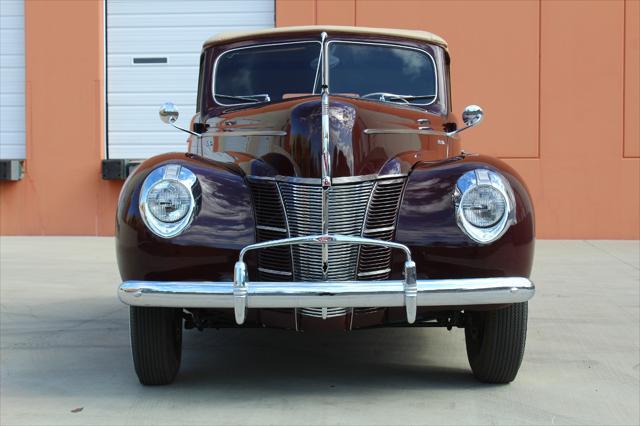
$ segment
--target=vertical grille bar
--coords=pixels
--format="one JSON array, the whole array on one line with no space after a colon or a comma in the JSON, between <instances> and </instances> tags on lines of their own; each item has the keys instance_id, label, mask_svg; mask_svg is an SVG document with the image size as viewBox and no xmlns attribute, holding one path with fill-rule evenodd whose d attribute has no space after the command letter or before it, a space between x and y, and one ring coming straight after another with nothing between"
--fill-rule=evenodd
<instances>
[{"instance_id":1,"label":"vertical grille bar","mask_svg":"<svg viewBox=\"0 0 640 426\"><path fill-rule=\"evenodd\" d=\"M276 240L289 237L285 213L277 185L274 181L249 180L249 185L252 192L256 219L256 236L257 242ZM263 281L281 281L292 278L291 250L287 247L274 247L258 251L258 278Z\"/></svg>"},{"instance_id":2,"label":"vertical grille bar","mask_svg":"<svg viewBox=\"0 0 640 426\"><path fill-rule=\"evenodd\" d=\"M401 196L405 181L404 177L397 179L377 181L369 203L365 225L362 233L362 237L373 238L388 241L392 240L395 234L395 229ZM391 249L385 247L371 246L362 246L360 249L357 279L376 280L388 279L391 271Z\"/></svg>"}]
</instances>

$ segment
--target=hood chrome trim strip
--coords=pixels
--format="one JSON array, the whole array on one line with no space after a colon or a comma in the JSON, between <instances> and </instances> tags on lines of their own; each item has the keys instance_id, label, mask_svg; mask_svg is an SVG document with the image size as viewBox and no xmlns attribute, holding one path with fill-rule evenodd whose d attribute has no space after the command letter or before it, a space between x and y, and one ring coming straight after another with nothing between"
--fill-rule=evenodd
<instances>
[{"instance_id":1,"label":"hood chrome trim strip","mask_svg":"<svg viewBox=\"0 0 640 426\"><path fill-rule=\"evenodd\" d=\"M323 31L321 35L323 62L321 106L321 115L322 149L321 165L322 177L321 181L322 189L322 204L321 231L323 235L329 234L329 190L331 187L331 165L330 142L330 113L328 79L328 49L326 43L327 33ZM328 245L324 244L321 249L323 279L327 281L329 266L329 249Z\"/></svg>"},{"instance_id":2,"label":"hood chrome trim strip","mask_svg":"<svg viewBox=\"0 0 640 426\"><path fill-rule=\"evenodd\" d=\"M404 178L408 176L408 174L390 174L386 175L368 174L370 175L350 176L336 177L332 178L332 185L337 185L363 182L373 180L382 180ZM277 176L269 176L247 175L247 179L252 180L275 181L314 185L321 185L323 179L319 178L310 178L291 176L275 175Z\"/></svg>"}]
</instances>

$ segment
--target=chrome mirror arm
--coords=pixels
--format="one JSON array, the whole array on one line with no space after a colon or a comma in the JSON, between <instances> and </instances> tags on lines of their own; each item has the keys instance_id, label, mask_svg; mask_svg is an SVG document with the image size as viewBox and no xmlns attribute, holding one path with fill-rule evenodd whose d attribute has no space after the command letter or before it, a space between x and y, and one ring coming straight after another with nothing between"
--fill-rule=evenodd
<instances>
[{"instance_id":1,"label":"chrome mirror arm","mask_svg":"<svg viewBox=\"0 0 640 426\"><path fill-rule=\"evenodd\" d=\"M465 124L465 126L459 129L446 133L447 137L452 137L463 131L475 126L481 122L483 118L484 113L481 107L476 105L468 105L464 110L462 116L463 121Z\"/></svg>"},{"instance_id":2,"label":"chrome mirror arm","mask_svg":"<svg viewBox=\"0 0 640 426\"><path fill-rule=\"evenodd\" d=\"M474 127L478 124L476 123L468 125L454 131L448 132L445 134L449 137L453 137L467 129Z\"/></svg>"},{"instance_id":3,"label":"chrome mirror arm","mask_svg":"<svg viewBox=\"0 0 640 426\"><path fill-rule=\"evenodd\" d=\"M169 124L175 128L182 131L198 137L202 136L202 134L186 129L176 125L172 122L171 123L167 123Z\"/></svg>"}]
</instances>

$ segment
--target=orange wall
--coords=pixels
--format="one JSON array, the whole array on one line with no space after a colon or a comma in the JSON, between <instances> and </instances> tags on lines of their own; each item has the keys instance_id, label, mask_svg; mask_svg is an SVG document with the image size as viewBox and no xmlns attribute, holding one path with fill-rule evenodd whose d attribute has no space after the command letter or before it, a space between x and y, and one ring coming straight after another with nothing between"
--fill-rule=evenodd
<instances>
[{"instance_id":1,"label":"orange wall","mask_svg":"<svg viewBox=\"0 0 640 426\"><path fill-rule=\"evenodd\" d=\"M530 187L536 208L538 238L640 238L640 48L640 2L635 0L573 1L526 1L314 0L276 0L276 25L332 24L427 29L445 37L451 46L454 108L458 112L469 103L482 104L487 116L482 125L464 135L465 149L495 155L516 166ZM100 179L100 161L103 157L103 1L48 1L26 1L27 158L25 178L18 182L0 182L0 234L89 235L112 235L114 211L120 184Z\"/></svg>"},{"instance_id":2,"label":"orange wall","mask_svg":"<svg viewBox=\"0 0 640 426\"><path fill-rule=\"evenodd\" d=\"M101 177L101 163L103 144L104 79L103 74L103 5L101 1L25 1L26 105L26 149L25 174L23 180L16 182L0 182L0 233L6 234L49 235L111 235L114 229L114 210L120 184L103 181Z\"/></svg>"}]
</instances>

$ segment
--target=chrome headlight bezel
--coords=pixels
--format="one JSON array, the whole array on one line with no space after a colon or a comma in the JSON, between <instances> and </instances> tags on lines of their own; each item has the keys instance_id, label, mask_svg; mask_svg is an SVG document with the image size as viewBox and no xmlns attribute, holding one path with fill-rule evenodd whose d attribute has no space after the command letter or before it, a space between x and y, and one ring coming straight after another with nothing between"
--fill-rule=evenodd
<instances>
[{"instance_id":1,"label":"chrome headlight bezel","mask_svg":"<svg viewBox=\"0 0 640 426\"><path fill-rule=\"evenodd\" d=\"M454 197L456 220L459 227L470 239L480 244L488 244L493 242L500 238L515 221L515 197L512 189L506 178L494 171L487 169L476 169L464 173L458 180L454 192ZM505 204L505 210L501 218L493 225L489 227L480 227L476 226L467 220L462 207L464 202L465 197L471 189L483 186L488 186L494 189L504 198Z\"/></svg>"},{"instance_id":2,"label":"chrome headlight bezel","mask_svg":"<svg viewBox=\"0 0 640 426\"><path fill-rule=\"evenodd\" d=\"M155 169L145 178L140 192L139 201L139 206L142 219L148 229L158 236L164 238L171 238L176 236L183 232L192 221L197 209L197 205L200 195L198 180L194 173L186 167L176 164L166 164ZM163 181L172 181L185 187L188 191L190 195L190 204L186 215L180 219L174 222L164 222L153 215L148 205L148 197L151 190L154 186Z\"/></svg>"}]
</instances>

